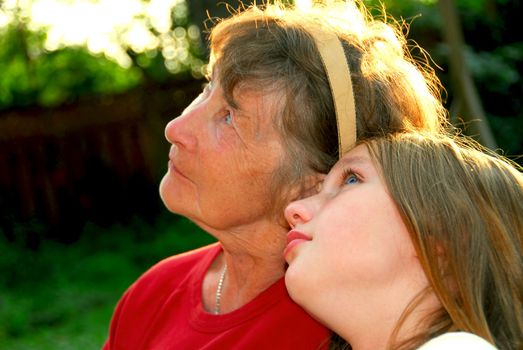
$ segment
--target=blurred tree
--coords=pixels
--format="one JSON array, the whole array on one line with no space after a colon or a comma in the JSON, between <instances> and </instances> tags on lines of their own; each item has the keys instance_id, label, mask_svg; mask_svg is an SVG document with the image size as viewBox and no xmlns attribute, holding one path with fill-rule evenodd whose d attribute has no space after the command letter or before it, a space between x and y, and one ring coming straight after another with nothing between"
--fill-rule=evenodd
<instances>
[{"instance_id":1,"label":"blurred tree","mask_svg":"<svg viewBox=\"0 0 523 350\"><path fill-rule=\"evenodd\" d=\"M204 35L206 26L211 27L213 19L227 17L230 12L252 3L246 0L244 5L238 0L216 2L209 0L195 1L173 0L169 6L170 24L166 27L159 26L146 11L136 14L131 24L114 31L114 39L127 61L123 64L101 52L95 53L85 45L47 48L48 29L32 27L26 8L30 2L0 1L0 67L2 74L0 81L0 110L36 104L50 106L77 99L85 95L117 93L148 84L160 84L182 78L201 77L205 71L206 47ZM461 119L471 134L481 135L483 143L494 148L495 142L509 153L523 153L523 113L522 102L523 40L518 26L522 5L519 0L457 0L453 2L432 0L385 0L384 5L391 14L409 24L409 36L429 52L436 63L437 72L447 89L448 108ZM127 39L140 27L141 33L150 39L150 44L140 48ZM382 5L380 0L365 0L366 3L379 9ZM152 6L155 0L141 0L142 8ZM474 126L486 127L490 123L493 133L486 130L474 130ZM481 118L490 122L470 123L470 120ZM7 12L11 21L6 23L1 20ZM449 3L456 12L439 12L449 8ZM264 0L255 0L259 5ZM453 108L461 104L462 108Z\"/></svg>"},{"instance_id":2,"label":"blurred tree","mask_svg":"<svg viewBox=\"0 0 523 350\"><path fill-rule=\"evenodd\" d=\"M25 107L31 105L54 106L77 99L81 96L96 94L108 94L122 92L138 85L142 79L139 73L134 67L127 69L120 66L115 62L92 54L84 47L65 47L55 51L47 51L44 46L45 32L29 30L26 21L15 21L0 29L0 68L2 75L0 82L0 110L17 107Z\"/></svg>"},{"instance_id":3,"label":"blurred tree","mask_svg":"<svg viewBox=\"0 0 523 350\"><path fill-rule=\"evenodd\" d=\"M84 96L120 93L145 84L159 84L179 79L194 78L202 78L205 64L201 58L203 50L198 27L189 23L187 5L184 0L174 0L168 9L170 19L167 27L160 27L147 11L151 1L142 1L143 10L134 16L133 20L112 33L113 46L111 50L120 54L120 59L113 58L108 52L93 51L88 42L81 44L72 44L62 43L51 48L48 42L50 28L35 25L31 20L31 2L0 2L0 67L2 74L0 81L0 111L5 109L38 105L49 107L76 100ZM130 40L133 36L142 36L150 41L144 46L137 45Z\"/></svg>"},{"instance_id":4,"label":"blurred tree","mask_svg":"<svg viewBox=\"0 0 523 350\"><path fill-rule=\"evenodd\" d=\"M239 0L218 1L212 0L203 0L199 1L188 1L190 20L199 27L201 33L203 33L202 40L205 40L209 31L212 27L214 22L220 19L227 18L233 13L240 9L245 8L253 4L260 5L266 2L266 0L253 0L248 2ZM207 45L204 43L203 47L205 47L205 57L207 58L208 54Z\"/></svg>"},{"instance_id":5,"label":"blurred tree","mask_svg":"<svg viewBox=\"0 0 523 350\"><path fill-rule=\"evenodd\" d=\"M150 82L162 83L170 80L183 79L190 77L200 79L205 73L205 63L203 58L205 54L205 45L201 38L201 32L197 25L192 24L189 18L188 5L186 1L176 0L170 9L170 23L168 31L156 27L150 17L145 19L146 28L155 40L155 44L145 50L125 43L122 35L119 41L125 51L131 59L134 66L141 70L145 79Z\"/></svg>"},{"instance_id":6,"label":"blurred tree","mask_svg":"<svg viewBox=\"0 0 523 350\"><path fill-rule=\"evenodd\" d=\"M442 26L442 32L449 49L449 55L450 73L452 76L453 88L455 96L454 103L451 107L450 111L455 113L465 120L467 124L467 132L477 138L480 143L492 149L496 149L497 145L487 119L475 85L470 73L467 61L464 56L465 49L463 35L460 20L455 7L453 0L439 0L438 3L441 15L446 25Z\"/></svg>"},{"instance_id":7,"label":"blurred tree","mask_svg":"<svg viewBox=\"0 0 523 350\"><path fill-rule=\"evenodd\" d=\"M467 134L477 137L482 132L473 128L486 123L470 123L471 120L477 120L482 110L490 127L496 143L506 154L523 156L523 36L519 28L519 17L523 9L523 2L516 0L457 0L453 2L456 17L461 25L453 24L462 34L460 55L470 74L467 82L461 81L462 86L467 85L477 91L475 111L467 112L458 108L458 100L464 100L460 88L459 81L453 80L451 73L462 74L460 64L455 67L457 49L451 46L442 31L448 31L451 24L447 15L442 15L440 8L441 4L436 0L385 0L384 4L389 13L405 23L411 43L417 43L431 55L436 72L446 88L445 101L453 116L453 123L464 129ZM379 14L381 6L379 0L369 0L365 2L374 6L374 13ZM494 148L493 144L484 140L480 141ZM515 159L523 165L523 159Z\"/></svg>"}]
</instances>

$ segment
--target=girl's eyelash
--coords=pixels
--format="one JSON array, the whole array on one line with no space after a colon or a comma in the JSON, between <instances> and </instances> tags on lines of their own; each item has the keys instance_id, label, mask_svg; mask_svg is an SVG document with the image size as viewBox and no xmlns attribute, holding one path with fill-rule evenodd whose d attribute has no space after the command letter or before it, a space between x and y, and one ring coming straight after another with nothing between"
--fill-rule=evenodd
<instances>
[{"instance_id":1,"label":"girl's eyelash","mask_svg":"<svg viewBox=\"0 0 523 350\"><path fill-rule=\"evenodd\" d=\"M341 174L340 178L340 182L342 183L346 180L349 175L353 174L352 170L349 168L344 168Z\"/></svg>"},{"instance_id":2,"label":"girl's eyelash","mask_svg":"<svg viewBox=\"0 0 523 350\"><path fill-rule=\"evenodd\" d=\"M359 180L361 180L361 176L350 168L344 168L340 177L340 183L343 184L344 184L348 177L352 175L356 177Z\"/></svg>"}]
</instances>

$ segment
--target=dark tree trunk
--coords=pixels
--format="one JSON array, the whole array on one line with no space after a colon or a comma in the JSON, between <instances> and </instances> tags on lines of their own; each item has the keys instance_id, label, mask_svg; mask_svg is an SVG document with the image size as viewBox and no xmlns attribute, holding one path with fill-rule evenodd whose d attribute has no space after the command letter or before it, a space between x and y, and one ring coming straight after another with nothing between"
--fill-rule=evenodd
<instances>
[{"instance_id":1,"label":"dark tree trunk","mask_svg":"<svg viewBox=\"0 0 523 350\"><path fill-rule=\"evenodd\" d=\"M452 106L451 111L456 110L459 115L458 117L463 119L466 124L465 129L466 133L474 137L483 145L492 149L496 149L497 145L489 125L476 88L464 57L464 41L461 26L455 5L454 0L439 0L438 3L443 23L442 28L443 36L449 48L449 64L455 98L454 103L457 103L458 107Z\"/></svg>"}]
</instances>

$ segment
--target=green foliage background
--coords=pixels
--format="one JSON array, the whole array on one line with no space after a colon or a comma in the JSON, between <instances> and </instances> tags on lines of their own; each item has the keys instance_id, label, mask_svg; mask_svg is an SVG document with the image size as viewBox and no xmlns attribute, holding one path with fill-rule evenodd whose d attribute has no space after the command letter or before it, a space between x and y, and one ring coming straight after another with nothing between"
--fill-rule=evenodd
<instances>
[{"instance_id":1,"label":"green foliage background","mask_svg":"<svg viewBox=\"0 0 523 350\"><path fill-rule=\"evenodd\" d=\"M14 20L4 27L0 27L0 70L2 74L0 81L0 111L5 110L36 105L50 107L74 101L86 96L118 94L151 83L160 83L170 80L184 79L188 77L201 78L204 52L203 43L198 34L189 35L195 31L191 27L186 3L182 1L175 4L171 11L172 30L164 35L157 46L144 51L135 49L122 41L119 47L129 55L132 64L128 67L122 67L112 59L102 54L94 54L84 46L64 46L52 51L46 50L45 43L47 33L44 29L40 30L30 29L30 19L22 15L22 9L5 11L14 12ZM187 49L187 55L182 58L166 58L161 53L165 46L172 43ZM149 24L148 30L156 37L162 36ZM5 5L0 1L0 10Z\"/></svg>"},{"instance_id":2,"label":"green foliage background","mask_svg":"<svg viewBox=\"0 0 523 350\"><path fill-rule=\"evenodd\" d=\"M523 105L523 36L518 28L523 7L520 1L512 0L457 0L455 2L462 27L465 44L465 59L472 76L482 104L501 153L508 155L519 163L523 164ZM416 1L388 0L384 2L389 13L395 17L403 19L409 26L408 36L412 43L417 43L429 53L433 61L433 65L446 90L445 101L452 113L456 96L452 88L449 63L449 50L442 38L441 28L446 25L438 10L437 0L424 0ZM451 121L459 127L466 129L466 125L460 124L459 116ZM367 1L374 4L376 9L380 8L379 1Z\"/></svg>"},{"instance_id":3,"label":"green foliage background","mask_svg":"<svg viewBox=\"0 0 523 350\"><path fill-rule=\"evenodd\" d=\"M2 74L0 81L0 111L34 105L55 106L87 96L120 93L154 82L164 82L192 76L200 79L205 59L205 51L201 38L187 35L191 24L187 3L179 2L172 8L172 39L186 46L189 54L183 59L166 59L162 54L162 44L153 49L138 52L122 44L132 62L130 67L124 68L103 55L93 55L84 47L62 47L55 51L47 51L44 44L47 32L29 30L28 19L22 17L5 27L0 27L0 70ZM457 0L456 4L459 11L466 43L466 59L499 146L505 153L514 155L523 153L523 110L522 106L523 86L523 39L518 26L522 5L517 0ZM410 24L409 39L418 43L432 55L437 73L447 89L447 102L450 109L454 100L449 74L448 59L448 49L441 37L441 28L445 24L438 11L436 0L388 0L383 2L388 12ZM377 0L366 0L367 4L379 12L382 2ZM151 26L150 30L156 37L160 35ZM180 29L184 37L179 38Z\"/></svg>"},{"instance_id":4,"label":"green foliage background","mask_svg":"<svg viewBox=\"0 0 523 350\"><path fill-rule=\"evenodd\" d=\"M127 287L147 269L160 260L174 254L196 248L215 241L212 237L202 231L186 219L165 212L158 216L153 224L136 217L126 226L118 225L103 228L92 224L86 225L82 239L71 246L49 241L45 242L38 251L29 250L21 244L13 245L4 241L0 232L0 308L0 349L21 350L99 349L106 339L109 323L115 304ZM19 231L45 229L36 223L27 223L16 226Z\"/></svg>"},{"instance_id":5,"label":"green foliage background","mask_svg":"<svg viewBox=\"0 0 523 350\"><path fill-rule=\"evenodd\" d=\"M119 93L138 86L142 81L140 71L135 67L123 68L116 63L102 56L95 56L83 47L65 47L58 50L49 52L44 49L45 33L30 31L21 23L14 23L0 30L0 64L2 75L0 82L0 110L24 107L35 105L51 107L78 99L83 96Z\"/></svg>"}]
</instances>

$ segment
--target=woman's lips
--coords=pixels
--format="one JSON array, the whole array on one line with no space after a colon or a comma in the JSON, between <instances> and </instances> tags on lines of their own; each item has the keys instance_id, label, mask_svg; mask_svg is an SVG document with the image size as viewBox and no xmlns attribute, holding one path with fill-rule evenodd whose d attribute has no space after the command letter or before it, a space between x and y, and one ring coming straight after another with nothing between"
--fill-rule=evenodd
<instances>
[{"instance_id":1,"label":"woman's lips","mask_svg":"<svg viewBox=\"0 0 523 350\"><path fill-rule=\"evenodd\" d=\"M187 179L187 177L175 166L175 162L174 160L176 157L177 150L175 146L171 146L168 156L168 169L175 174L184 178Z\"/></svg>"},{"instance_id":2,"label":"woman's lips","mask_svg":"<svg viewBox=\"0 0 523 350\"><path fill-rule=\"evenodd\" d=\"M174 162L171 157L168 162L168 167L169 171L176 175L185 179L186 180L188 180L187 176L186 176L181 172L179 170L174 164Z\"/></svg>"},{"instance_id":3,"label":"woman's lips","mask_svg":"<svg viewBox=\"0 0 523 350\"><path fill-rule=\"evenodd\" d=\"M283 253L284 257L287 257L291 250L295 248L298 245L304 242L312 240L312 238L305 234L295 230L291 230L287 235L287 245Z\"/></svg>"}]
</instances>

